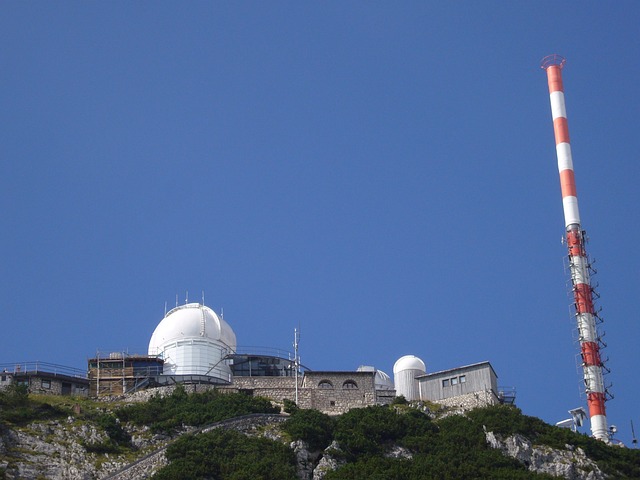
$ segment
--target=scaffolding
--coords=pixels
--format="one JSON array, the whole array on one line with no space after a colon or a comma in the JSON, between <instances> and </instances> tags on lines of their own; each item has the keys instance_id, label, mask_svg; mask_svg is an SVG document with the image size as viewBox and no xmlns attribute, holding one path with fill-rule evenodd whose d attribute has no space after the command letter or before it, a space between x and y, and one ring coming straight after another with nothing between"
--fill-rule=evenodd
<instances>
[{"instance_id":1,"label":"scaffolding","mask_svg":"<svg viewBox=\"0 0 640 480\"><path fill-rule=\"evenodd\" d=\"M119 395L134 392L147 386L151 378L156 377L162 374L164 361L156 356L131 354L120 352L112 352L103 357L98 351L96 357L88 360L89 392L90 396L98 397Z\"/></svg>"}]
</instances>

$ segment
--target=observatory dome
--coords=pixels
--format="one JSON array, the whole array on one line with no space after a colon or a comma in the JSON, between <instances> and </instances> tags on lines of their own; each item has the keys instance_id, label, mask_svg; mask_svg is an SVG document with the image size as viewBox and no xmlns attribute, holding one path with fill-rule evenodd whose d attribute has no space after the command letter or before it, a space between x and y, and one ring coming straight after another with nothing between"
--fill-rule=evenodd
<instances>
[{"instance_id":1,"label":"observatory dome","mask_svg":"<svg viewBox=\"0 0 640 480\"><path fill-rule=\"evenodd\" d=\"M357 371L368 371L375 372L375 378L374 382L376 390L393 390L394 386L393 382L390 376L383 371L379 370L372 366L363 366L358 367Z\"/></svg>"},{"instance_id":2,"label":"observatory dome","mask_svg":"<svg viewBox=\"0 0 640 480\"><path fill-rule=\"evenodd\" d=\"M186 375L201 375L217 377L228 381L231 374L230 367L223 362L224 356L236 350L236 337L231 327L210 308L198 303L190 303L175 308L168 312L153 332L149 345L148 354L162 357L165 360L163 374Z\"/></svg>"},{"instance_id":3,"label":"observatory dome","mask_svg":"<svg viewBox=\"0 0 640 480\"><path fill-rule=\"evenodd\" d=\"M393 368L396 394L398 396L402 395L409 401L420 399L420 395L417 377L426 373L426 364L420 359L413 355L405 355L396 361Z\"/></svg>"},{"instance_id":4,"label":"observatory dome","mask_svg":"<svg viewBox=\"0 0 640 480\"><path fill-rule=\"evenodd\" d=\"M405 355L396 361L393 368L394 375L398 372L405 370L418 370L425 374L426 370L426 366L424 362L419 358L413 355Z\"/></svg>"}]
</instances>

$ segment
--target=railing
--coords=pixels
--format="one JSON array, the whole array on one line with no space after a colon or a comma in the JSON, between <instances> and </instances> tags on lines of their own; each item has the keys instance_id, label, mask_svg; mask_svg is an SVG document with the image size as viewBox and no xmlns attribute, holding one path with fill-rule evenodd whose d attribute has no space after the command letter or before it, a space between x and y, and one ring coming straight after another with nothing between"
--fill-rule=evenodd
<instances>
[{"instance_id":1,"label":"railing","mask_svg":"<svg viewBox=\"0 0 640 480\"><path fill-rule=\"evenodd\" d=\"M0 364L0 372L16 374L37 373L44 373L56 375L62 375L87 379L87 374L86 370L46 362L34 361L28 361L30 362L8 363Z\"/></svg>"},{"instance_id":2,"label":"railing","mask_svg":"<svg viewBox=\"0 0 640 480\"><path fill-rule=\"evenodd\" d=\"M293 361L294 359L294 354L290 352L280 349L267 347L245 346L238 346L234 354L243 355L268 356L281 358L286 359Z\"/></svg>"},{"instance_id":3,"label":"railing","mask_svg":"<svg viewBox=\"0 0 640 480\"><path fill-rule=\"evenodd\" d=\"M499 386L498 389L497 396L500 403L505 404L511 405L515 403L516 393L516 388L509 386Z\"/></svg>"}]
</instances>

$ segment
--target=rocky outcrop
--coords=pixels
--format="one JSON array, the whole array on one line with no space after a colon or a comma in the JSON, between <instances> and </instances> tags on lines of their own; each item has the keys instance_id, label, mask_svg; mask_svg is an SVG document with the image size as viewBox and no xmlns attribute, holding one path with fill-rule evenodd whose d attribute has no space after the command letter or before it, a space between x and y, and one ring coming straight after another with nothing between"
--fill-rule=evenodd
<instances>
[{"instance_id":1,"label":"rocky outcrop","mask_svg":"<svg viewBox=\"0 0 640 480\"><path fill-rule=\"evenodd\" d=\"M608 478L600 469L597 464L588 458L582 449L567 445L565 450L556 449L543 445L533 445L531 441L522 435L515 434L504 438L492 432L485 432L486 441L491 447L501 450L504 454L522 462L531 472L544 473L569 480L599 480Z\"/></svg>"},{"instance_id":2,"label":"rocky outcrop","mask_svg":"<svg viewBox=\"0 0 640 480\"><path fill-rule=\"evenodd\" d=\"M327 473L337 469L345 463L340 454L341 450L337 442L333 441L324 451L321 458L313 472L313 480L322 480Z\"/></svg>"},{"instance_id":3,"label":"rocky outcrop","mask_svg":"<svg viewBox=\"0 0 640 480\"><path fill-rule=\"evenodd\" d=\"M26 428L14 430L4 430L0 436L0 477L4 476L8 480L46 478L52 480L96 480L101 479L138 480L150 477L156 471L167 464L165 453L166 446L174 439L163 435L153 435L147 426L130 430L132 443L142 457L133 463L124 456L109 454L99 455L88 452L86 446L100 444L108 440L107 435L92 425L84 423L78 423L71 417L65 421L34 422ZM200 429L186 428L180 433L199 431L204 432L217 428L233 429L249 435L268 432L265 436L278 437L275 426L285 420L288 416L272 414L254 414L222 421ZM312 454L306 453L300 445L297 454L302 462L306 454L307 462L306 468L312 470L315 459Z\"/></svg>"},{"instance_id":4,"label":"rocky outcrop","mask_svg":"<svg viewBox=\"0 0 640 480\"><path fill-rule=\"evenodd\" d=\"M17 430L5 430L2 434L1 445L2 461L0 465L4 470L5 479L26 479L35 478L92 480L105 476L126 464L126 460L113 456L105 455L100 458L95 454L87 452L85 445L99 444L107 440L107 436L94 427L86 424L77 424L72 417L64 421L56 421L32 423L28 427Z\"/></svg>"},{"instance_id":5,"label":"rocky outcrop","mask_svg":"<svg viewBox=\"0 0 640 480\"><path fill-rule=\"evenodd\" d=\"M296 459L296 467L297 475L300 480L312 480L314 467L316 461L318 457L318 454L313 454L309 450L308 444L302 440L291 442L290 447L294 452Z\"/></svg>"},{"instance_id":6,"label":"rocky outcrop","mask_svg":"<svg viewBox=\"0 0 640 480\"><path fill-rule=\"evenodd\" d=\"M199 429L191 429L190 432L197 432L204 433L218 428L235 430L245 434L255 434L258 430L267 426L283 422L288 417L284 415L270 414L251 414L243 416L221 421ZM110 480L139 480L149 478L155 471L168 464L165 456L166 446L163 447L132 463L121 469L112 475L105 477Z\"/></svg>"}]
</instances>

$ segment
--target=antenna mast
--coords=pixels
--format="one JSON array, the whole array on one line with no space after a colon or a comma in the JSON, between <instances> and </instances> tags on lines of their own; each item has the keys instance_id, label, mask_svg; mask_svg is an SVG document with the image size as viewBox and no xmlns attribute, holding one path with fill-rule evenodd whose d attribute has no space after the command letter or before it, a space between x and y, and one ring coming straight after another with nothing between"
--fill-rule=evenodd
<instances>
[{"instance_id":1,"label":"antenna mast","mask_svg":"<svg viewBox=\"0 0 640 480\"><path fill-rule=\"evenodd\" d=\"M596 320L601 321L594 307L594 288L591 284L590 275L594 272L585 248L586 232L581 226L569 136L562 78L562 69L566 61L561 55L550 55L542 59L541 66L547 73L559 171L566 230L566 239L572 284L575 311L581 352L583 375L591 424L592 437L609 443L609 434L605 409L605 403L609 394L605 386L603 377L604 363L600 355L600 347L605 346L596 326Z\"/></svg>"},{"instance_id":2,"label":"antenna mast","mask_svg":"<svg viewBox=\"0 0 640 480\"><path fill-rule=\"evenodd\" d=\"M298 352L299 346L299 330L296 328L294 328L294 362L295 374L294 372L295 378L295 402L298 406L298 385L299 363L299 356Z\"/></svg>"}]
</instances>

